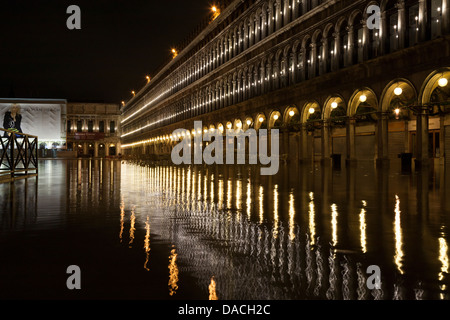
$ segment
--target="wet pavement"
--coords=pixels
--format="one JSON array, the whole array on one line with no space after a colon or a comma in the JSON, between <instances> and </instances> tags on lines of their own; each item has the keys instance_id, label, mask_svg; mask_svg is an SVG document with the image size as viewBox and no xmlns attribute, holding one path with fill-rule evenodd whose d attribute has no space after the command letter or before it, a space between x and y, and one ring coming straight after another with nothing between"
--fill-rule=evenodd
<instances>
[{"instance_id":1,"label":"wet pavement","mask_svg":"<svg viewBox=\"0 0 450 320\"><path fill-rule=\"evenodd\" d=\"M0 299L220 299L434 299L449 299L449 280L450 170L437 166L421 173L414 172L405 174L393 164L389 170L377 170L372 163L359 163L357 167L338 170L318 165L284 165L276 176L260 176L258 166L143 166L119 161L85 160L40 160L38 177L0 185ZM66 285L69 265L78 265L81 271L81 290L69 290ZM367 266L378 266L381 273L381 289L369 289Z\"/></svg>"}]
</instances>

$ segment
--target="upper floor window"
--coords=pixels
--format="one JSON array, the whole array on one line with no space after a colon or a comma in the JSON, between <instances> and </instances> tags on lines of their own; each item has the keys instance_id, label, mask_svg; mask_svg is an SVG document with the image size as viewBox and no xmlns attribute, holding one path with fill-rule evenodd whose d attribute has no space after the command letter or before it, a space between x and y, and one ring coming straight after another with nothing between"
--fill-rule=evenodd
<instances>
[{"instance_id":1,"label":"upper floor window","mask_svg":"<svg viewBox=\"0 0 450 320\"><path fill-rule=\"evenodd\" d=\"M115 121L110 121L110 133L115 133Z\"/></svg>"}]
</instances>

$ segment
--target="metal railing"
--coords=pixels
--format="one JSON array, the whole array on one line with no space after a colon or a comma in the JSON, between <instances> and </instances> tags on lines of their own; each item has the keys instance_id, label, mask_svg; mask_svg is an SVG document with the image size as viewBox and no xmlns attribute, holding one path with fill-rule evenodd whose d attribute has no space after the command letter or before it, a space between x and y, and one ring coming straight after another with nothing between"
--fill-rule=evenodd
<instances>
[{"instance_id":1,"label":"metal railing","mask_svg":"<svg viewBox=\"0 0 450 320\"><path fill-rule=\"evenodd\" d=\"M19 133L4 129L0 129L0 182L13 181L22 178L26 178L32 176L36 176L38 172L38 138L39 137L23 133Z\"/></svg>"}]
</instances>

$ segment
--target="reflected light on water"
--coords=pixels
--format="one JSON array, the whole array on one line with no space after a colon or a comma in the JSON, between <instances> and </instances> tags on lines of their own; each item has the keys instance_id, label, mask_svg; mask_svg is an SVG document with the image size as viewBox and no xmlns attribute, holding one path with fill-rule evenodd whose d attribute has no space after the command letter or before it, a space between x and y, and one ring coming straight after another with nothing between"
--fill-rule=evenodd
<instances>
[{"instance_id":1,"label":"reflected light on water","mask_svg":"<svg viewBox=\"0 0 450 320\"><path fill-rule=\"evenodd\" d=\"M135 215L135 207L133 207L131 211L130 226L129 236L130 240L129 243L131 249L131 244L133 243L134 239L135 225L136 216Z\"/></svg>"},{"instance_id":2,"label":"reflected light on water","mask_svg":"<svg viewBox=\"0 0 450 320\"><path fill-rule=\"evenodd\" d=\"M289 195L289 238L292 242L295 238L295 234L294 232L295 222L294 223L295 216L294 197L294 196L292 192L292 190Z\"/></svg>"},{"instance_id":3,"label":"reflected light on water","mask_svg":"<svg viewBox=\"0 0 450 320\"><path fill-rule=\"evenodd\" d=\"M169 283L168 281L169 289L169 295L172 296L175 294L178 289L179 272L178 267L176 262L178 253L177 255L176 250L175 248L171 250L171 254L169 258L169 264L168 269L169 267Z\"/></svg>"},{"instance_id":4,"label":"reflected light on water","mask_svg":"<svg viewBox=\"0 0 450 320\"><path fill-rule=\"evenodd\" d=\"M366 212L365 208L366 206L366 201L363 200L362 202L362 206L359 217L360 225L360 242L363 254L367 252L366 241L366 222L365 218Z\"/></svg>"},{"instance_id":5,"label":"reflected light on water","mask_svg":"<svg viewBox=\"0 0 450 320\"><path fill-rule=\"evenodd\" d=\"M259 189L259 199L258 197L259 203L259 211L260 223L263 223L264 215L264 202L263 204L264 197L263 199L264 191L263 193L264 189L263 186L260 186Z\"/></svg>"},{"instance_id":6,"label":"reflected light on water","mask_svg":"<svg viewBox=\"0 0 450 320\"><path fill-rule=\"evenodd\" d=\"M310 245L314 245L315 243L315 212L314 197L314 193L310 191L309 196L310 200L309 205L309 225L310 241Z\"/></svg>"},{"instance_id":7,"label":"reflected light on water","mask_svg":"<svg viewBox=\"0 0 450 320\"><path fill-rule=\"evenodd\" d=\"M336 246L338 242L337 229L337 216L338 218L337 206L336 204L332 204L331 206L332 214L331 224L332 228L332 246L334 247Z\"/></svg>"},{"instance_id":8,"label":"reflected light on water","mask_svg":"<svg viewBox=\"0 0 450 320\"><path fill-rule=\"evenodd\" d=\"M397 195L395 196L396 202L394 211L395 213L394 227L395 241L395 251L394 260L398 270L402 275L404 273L402 267L402 259L404 255L403 251L402 250L403 243L402 239L401 220L400 213L401 215L400 206L400 200L398 196Z\"/></svg>"},{"instance_id":9,"label":"reflected light on water","mask_svg":"<svg viewBox=\"0 0 450 320\"><path fill-rule=\"evenodd\" d=\"M144 270L145 268L148 272L149 270L149 268L147 266L149 258L150 248L150 227L149 218L148 215L145 224L146 233L144 241L144 247L146 254L146 259L144 265Z\"/></svg>"},{"instance_id":10,"label":"reflected light on water","mask_svg":"<svg viewBox=\"0 0 450 320\"><path fill-rule=\"evenodd\" d=\"M448 250L448 246L446 241L443 237L439 237L439 260L442 264L441 268L441 272L439 274L439 281L442 281L444 278L444 274L448 274L449 268Z\"/></svg>"},{"instance_id":11,"label":"reflected light on water","mask_svg":"<svg viewBox=\"0 0 450 320\"><path fill-rule=\"evenodd\" d=\"M278 186L276 183L274 186L274 220L273 233L273 237L276 239L278 235L279 220L278 209L279 211L278 204L279 206L278 201L279 194L278 191Z\"/></svg>"},{"instance_id":12,"label":"reflected light on water","mask_svg":"<svg viewBox=\"0 0 450 320\"><path fill-rule=\"evenodd\" d=\"M214 279L214 277L212 277L211 280L209 287L209 300L218 300L218 297L216 291L216 283Z\"/></svg>"},{"instance_id":13,"label":"reflected light on water","mask_svg":"<svg viewBox=\"0 0 450 320\"><path fill-rule=\"evenodd\" d=\"M247 212L247 216L250 221L251 218L251 205L252 201L251 192L251 180L249 177L247 184L247 195L246 204Z\"/></svg>"},{"instance_id":14,"label":"reflected light on water","mask_svg":"<svg viewBox=\"0 0 450 320\"><path fill-rule=\"evenodd\" d=\"M120 228L119 237L121 243L122 241L122 239L124 227L125 207L125 206L123 198L122 197L120 208Z\"/></svg>"}]
</instances>

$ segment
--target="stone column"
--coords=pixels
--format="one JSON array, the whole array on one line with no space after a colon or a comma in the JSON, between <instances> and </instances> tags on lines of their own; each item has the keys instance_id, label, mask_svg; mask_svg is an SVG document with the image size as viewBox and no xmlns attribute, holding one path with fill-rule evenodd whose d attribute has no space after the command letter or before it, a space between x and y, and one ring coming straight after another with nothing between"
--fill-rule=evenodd
<instances>
[{"instance_id":1,"label":"stone column","mask_svg":"<svg viewBox=\"0 0 450 320\"><path fill-rule=\"evenodd\" d=\"M339 58L341 54L341 47L340 38L340 34L339 32L335 32L334 34L333 32L334 41L335 45L333 49L334 51L332 58L331 67L332 71L335 71L339 69Z\"/></svg>"},{"instance_id":2,"label":"stone column","mask_svg":"<svg viewBox=\"0 0 450 320\"><path fill-rule=\"evenodd\" d=\"M300 141L301 141L300 147L301 151L301 156L300 158L302 162L306 162L309 160L308 155L308 133L306 123L303 123L301 127Z\"/></svg>"},{"instance_id":3,"label":"stone column","mask_svg":"<svg viewBox=\"0 0 450 320\"><path fill-rule=\"evenodd\" d=\"M346 161L347 165L352 165L356 164L355 142L355 129L356 119L352 117L348 119L347 128L347 157Z\"/></svg>"},{"instance_id":4,"label":"stone column","mask_svg":"<svg viewBox=\"0 0 450 320\"><path fill-rule=\"evenodd\" d=\"M439 142L439 154L440 152L439 163L440 165L444 165L445 163L445 153L449 151L446 151L445 148L445 128L444 123L445 119L445 115L441 115L440 118L440 123Z\"/></svg>"},{"instance_id":5,"label":"stone column","mask_svg":"<svg viewBox=\"0 0 450 320\"><path fill-rule=\"evenodd\" d=\"M450 11L449 5L450 7L450 0L442 0L442 5L441 9L442 13L441 34L446 34L450 32L450 18L449 16L450 14L449 9Z\"/></svg>"},{"instance_id":6,"label":"stone column","mask_svg":"<svg viewBox=\"0 0 450 320\"><path fill-rule=\"evenodd\" d=\"M399 49L403 49L405 47L406 41L406 35L408 31L407 28L405 12L405 5L404 0L397 0L399 1L395 5L398 10L398 26L397 28L399 33L398 36L399 36L398 43Z\"/></svg>"},{"instance_id":7,"label":"stone column","mask_svg":"<svg viewBox=\"0 0 450 320\"><path fill-rule=\"evenodd\" d=\"M378 128L377 133L378 131L377 142L377 150L378 156L376 160L377 165L382 166L389 162L388 153L388 122L389 117L387 112L380 113L380 118L377 123Z\"/></svg>"},{"instance_id":8,"label":"stone column","mask_svg":"<svg viewBox=\"0 0 450 320\"><path fill-rule=\"evenodd\" d=\"M427 5L427 1L425 0L419 0L419 21L418 25L419 29L419 41L422 42L426 40L427 36L427 11L426 7Z\"/></svg>"},{"instance_id":9,"label":"stone column","mask_svg":"<svg viewBox=\"0 0 450 320\"><path fill-rule=\"evenodd\" d=\"M279 30L282 26L282 17L280 13L282 9L281 6L281 0L276 0L276 4L275 17L275 22L276 30Z\"/></svg>"},{"instance_id":10,"label":"stone column","mask_svg":"<svg viewBox=\"0 0 450 320\"><path fill-rule=\"evenodd\" d=\"M417 152L416 161L416 168L428 167L429 163L429 157L428 150L429 144L428 140L429 126L429 111L427 107L420 107L416 115L416 144L417 144L416 148Z\"/></svg>"},{"instance_id":11,"label":"stone column","mask_svg":"<svg viewBox=\"0 0 450 320\"><path fill-rule=\"evenodd\" d=\"M355 47L354 42L354 29L352 25L350 25L347 27L348 37L347 50L347 54L345 58L344 57L345 65L345 66L349 66L352 65L353 61L353 56L356 49L357 51L357 47Z\"/></svg>"},{"instance_id":12,"label":"stone column","mask_svg":"<svg viewBox=\"0 0 450 320\"><path fill-rule=\"evenodd\" d=\"M98 156L98 150L99 144L98 142L94 142L94 157L97 158Z\"/></svg>"},{"instance_id":13,"label":"stone column","mask_svg":"<svg viewBox=\"0 0 450 320\"><path fill-rule=\"evenodd\" d=\"M322 130L322 137L321 141L322 145L322 159L321 159L323 164L330 164L331 157L330 152L330 122L329 120L325 120L323 121Z\"/></svg>"}]
</instances>

